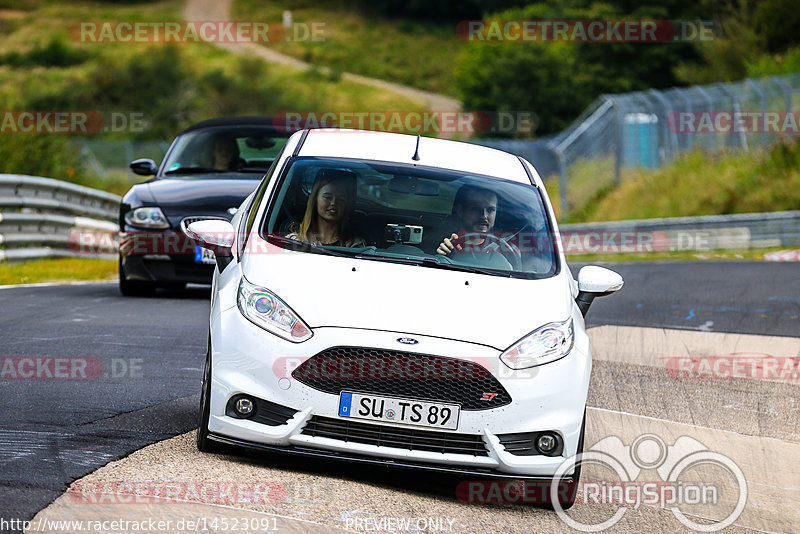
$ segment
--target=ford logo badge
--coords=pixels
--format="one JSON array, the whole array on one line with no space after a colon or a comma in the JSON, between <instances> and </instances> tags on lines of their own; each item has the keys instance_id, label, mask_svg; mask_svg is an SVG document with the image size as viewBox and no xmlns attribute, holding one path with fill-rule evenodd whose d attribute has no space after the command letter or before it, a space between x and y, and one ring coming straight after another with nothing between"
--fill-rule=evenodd
<instances>
[{"instance_id":1,"label":"ford logo badge","mask_svg":"<svg viewBox=\"0 0 800 534\"><path fill-rule=\"evenodd\" d=\"M402 337L400 338L396 338L399 343L410 345L415 345L419 343L418 340L412 338L406 337Z\"/></svg>"}]
</instances>

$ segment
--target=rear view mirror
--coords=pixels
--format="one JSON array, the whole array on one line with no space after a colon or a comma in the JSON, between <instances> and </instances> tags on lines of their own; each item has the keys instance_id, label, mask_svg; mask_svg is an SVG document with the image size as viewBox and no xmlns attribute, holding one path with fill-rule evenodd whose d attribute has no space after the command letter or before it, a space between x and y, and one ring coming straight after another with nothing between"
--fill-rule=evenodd
<instances>
[{"instance_id":1,"label":"rear view mirror","mask_svg":"<svg viewBox=\"0 0 800 534\"><path fill-rule=\"evenodd\" d=\"M404 176L394 176L389 182L388 186L389 190L396 193L409 194L414 194L422 196L438 196L440 192L439 184L434 182L420 180L416 177Z\"/></svg>"},{"instance_id":2,"label":"rear view mirror","mask_svg":"<svg viewBox=\"0 0 800 534\"><path fill-rule=\"evenodd\" d=\"M154 161L150 159L143 158L132 161L129 166L132 172L138 175L146 176L150 176L155 175L157 171L157 167Z\"/></svg>"},{"instance_id":3,"label":"rear view mirror","mask_svg":"<svg viewBox=\"0 0 800 534\"><path fill-rule=\"evenodd\" d=\"M268 137L261 136L257 137L253 136L246 138L245 142L246 146L254 149L261 150L273 147L276 143L275 139Z\"/></svg>"},{"instance_id":4,"label":"rear view mirror","mask_svg":"<svg viewBox=\"0 0 800 534\"><path fill-rule=\"evenodd\" d=\"M617 291L623 286L624 282L621 276L612 270L597 266L585 266L578 272L578 288L579 292L576 301L584 317L595 297L608 295Z\"/></svg>"}]
</instances>

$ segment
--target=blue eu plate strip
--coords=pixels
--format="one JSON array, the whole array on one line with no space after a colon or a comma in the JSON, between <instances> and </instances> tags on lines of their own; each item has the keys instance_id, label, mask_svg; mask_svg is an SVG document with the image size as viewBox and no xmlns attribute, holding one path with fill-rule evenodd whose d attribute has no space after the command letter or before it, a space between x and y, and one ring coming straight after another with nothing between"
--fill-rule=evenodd
<instances>
[{"instance_id":1,"label":"blue eu plate strip","mask_svg":"<svg viewBox=\"0 0 800 534\"><path fill-rule=\"evenodd\" d=\"M349 417L350 416L352 397L352 393L348 392L342 392L340 397L339 414L341 416Z\"/></svg>"},{"instance_id":2,"label":"blue eu plate strip","mask_svg":"<svg viewBox=\"0 0 800 534\"><path fill-rule=\"evenodd\" d=\"M199 262L202 261L202 257L203 249L201 246L196 246L195 249L195 261Z\"/></svg>"}]
</instances>

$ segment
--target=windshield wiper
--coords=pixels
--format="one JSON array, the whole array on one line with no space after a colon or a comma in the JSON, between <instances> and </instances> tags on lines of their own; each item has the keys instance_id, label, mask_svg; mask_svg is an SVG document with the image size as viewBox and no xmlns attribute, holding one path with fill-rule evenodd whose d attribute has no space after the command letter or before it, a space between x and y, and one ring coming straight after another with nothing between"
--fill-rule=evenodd
<instances>
[{"instance_id":1,"label":"windshield wiper","mask_svg":"<svg viewBox=\"0 0 800 534\"><path fill-rule=\"evenodd\" d=\"M307 252L315 252L340 257L353 257L352 255L313 244L312 242L300 241L290 238L278 235L271 234L267 236L267 241L283 246L292 250L297 250Z\"/></svg>"},{"instance_id":2,"label":"windshield wiper","mask_svg":"<svg viewBox=\"0 0 800 534\"><path fill-rule=\"evenodd\" d=\"M219 170L215 169L196 166L189 167L180 167L175 169L169 170L164 173L165 175L176 174L203 173L217 173L230 172L225 170Z\"/></svg>"}]
</instances>

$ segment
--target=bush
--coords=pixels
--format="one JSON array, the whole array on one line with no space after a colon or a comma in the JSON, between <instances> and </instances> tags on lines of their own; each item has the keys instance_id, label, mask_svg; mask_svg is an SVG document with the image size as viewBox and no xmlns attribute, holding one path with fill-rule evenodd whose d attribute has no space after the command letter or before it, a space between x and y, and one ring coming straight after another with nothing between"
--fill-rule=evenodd
<instances>
[{"instance_id":1,"label":"bush","mask_svg":"<svg viewBox=\"0 0 800 534\"><path fill-rule=\"evenodd\" d=\"M36 176L50 177L74 182L76 177L84 176L85 170L84 163L77 148L70 144L68 137L61 135L45 134L3 133L0 142L0 173L25 174Z\"/></svg>"},{"instance_id":2,"label":"bush","mask_svg":"<svg viewBox=\"0 0 800 534\"><path fill-rule=\"evenodd\" d=\"M8 53L0 56L0 64L6 64L13 67L28 67L32 66L65 67L80 64L87 60L88 54L84 51L73 48L64 43L63 41L54 39L44 46L38 46L25 53L14 51Z\"/></svg>"}]
</instances>

